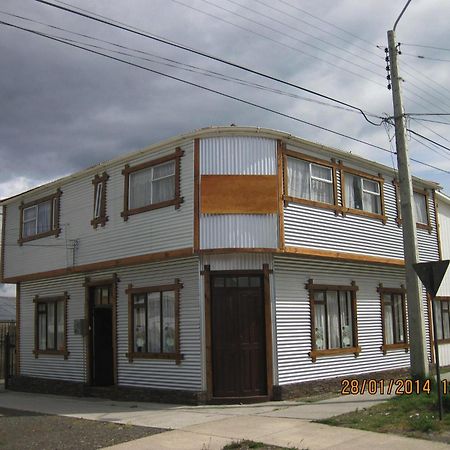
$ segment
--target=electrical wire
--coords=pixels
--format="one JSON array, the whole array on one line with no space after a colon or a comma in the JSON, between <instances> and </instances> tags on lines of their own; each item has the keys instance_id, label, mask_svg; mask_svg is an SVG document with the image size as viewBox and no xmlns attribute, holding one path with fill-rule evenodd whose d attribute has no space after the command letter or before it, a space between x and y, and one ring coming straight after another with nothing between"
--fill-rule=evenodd
<instances>
[{"instance_id":1,"label":"electrical wire","mask_svg":"<svg viewBox=\"0 0 450 450\"><path fill-rule=\"evenodd\" d=\"M430 57L422 55L416 55L408 53L406 53L402 51L402 55L403 55L416 58L422 60L426 60L442 62L450 62L450 59L443 59Z\"/></svg>"},{"instance_id":2,"label":"electrical wire","mask_svg":"<svg viewBox=\"0 0 450 450\"><path fill-rule=\"evenodd\" d=\"M450 48L445 48L428 45L415 44L407 43L403 43L402 41L401 45L408 46L412 46L416 47L433 49L437 50L448 51L450 52Z\"/></svg>"},{"instance_id":3,"label":"electrical wire","mask_svg":"<svg viewBox=\"0 0 450 450\"><path fill-rule=\"evenodd\" d=\"M421 134L414 131L409 128L406 128L407 131L439 147L444 149L449 152L450 152L450 148L438 143L431 139Z\"/></svg>"},{"instance_id":4,"label":"electrical wire","mask_svg":"<svg viewBox=\"0 0 450 450\"><path fill-rule=\"evenodd\" d=\"M96 17L90 13L83 12L72 9L65 6L61 6L44 0L34 0L36 2L68 12L101 23L159 42L216 61L248 72L271 80L306 92L351 108L359 111L363 116L365 120L373 125L381 126L382 122L378 123L373 122L369 119L361 108L355 106L312 90L278 78L221 58L206 53L201 51L190 48L181 44L170 41L164 38L153 35L146 32L131 28L128 26L117 23L119 22L114 23L109 19L100 18L100 16Z\"/></svg>"}]
</instances>

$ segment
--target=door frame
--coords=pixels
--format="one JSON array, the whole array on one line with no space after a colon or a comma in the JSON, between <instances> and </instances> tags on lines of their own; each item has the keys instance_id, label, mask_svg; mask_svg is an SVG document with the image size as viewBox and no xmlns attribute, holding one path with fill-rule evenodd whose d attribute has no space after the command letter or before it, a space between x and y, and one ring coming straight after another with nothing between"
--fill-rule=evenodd
<instances>
[{"instance_id":1,"label":"door frame","mask_svg":"<svg viewBox=\"0 0 450 450\"><path fill-rule=\"evenodd\" d=\"M264 320L265 319L266 372L267 394L264 399L273 399L273 362L272 339L272 315L270 285L270 275L273 271L269 269L269 264L263 264L262 270L237 270L215 271L210 271L210 265L205 265L202 273L204 277L205 325L205 352L206 374L206 392L208 401L214 399L213 394L213 380L212 347L211 310L212 303L211 290L211 275L225 275L229 276L252 275L263 275ZM222 398L217 397L218 401Z\"/></svg>"},{"instance_id":2,"label":"door frame","mask_svg":"<svg viewBox=\"0 0 450 450\"><path fill-rule=\"evenodd\" d=\"M115 272L110 278L105 278L96 280L92 280L90 277L86 277L83 285L85 288L85 315L86 327L85 352L85 379L87 385L91 386L93 382L92 377L92 351L91 351L93 343L92 334L88 328L90 325L90 318L92 311L90 295L91 288L103 286L109 286L111 290L112 320L112 338L113 360L113 382L116 386L118 381L117 370L117 284L119 280Z\"/></svg>"}]
</instances>

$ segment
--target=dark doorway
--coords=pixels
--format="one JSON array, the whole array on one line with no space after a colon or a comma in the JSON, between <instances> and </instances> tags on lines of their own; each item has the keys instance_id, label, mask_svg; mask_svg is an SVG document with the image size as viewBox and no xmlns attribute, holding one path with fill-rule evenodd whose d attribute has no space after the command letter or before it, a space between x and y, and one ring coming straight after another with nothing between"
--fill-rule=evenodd
<instances>
[{"instance_id":1,"label":"dark doorway","mask_svg":"<svg viewBox=\"0 0 450 450\"><path fill-rule=\"evenodd\" d=\"M96 286L90 288L90 296L89 300L90 308L90 370L91 384L95 386L108 386L114 384L113 340L112 314L111 293L111 286Z\"/></svg>"},{"instance_id":2,"label":"dark doorway","mask_svg":"<svg viewBox=\"0 0 450 450\"><path fill-rule=\"evenodd\" d=\"M211 282L211 320L213 397L255 397L267 395L266 348L264 298L263 285L263 275L237 275L212 275Z\"/></svg>"}]
</instances>

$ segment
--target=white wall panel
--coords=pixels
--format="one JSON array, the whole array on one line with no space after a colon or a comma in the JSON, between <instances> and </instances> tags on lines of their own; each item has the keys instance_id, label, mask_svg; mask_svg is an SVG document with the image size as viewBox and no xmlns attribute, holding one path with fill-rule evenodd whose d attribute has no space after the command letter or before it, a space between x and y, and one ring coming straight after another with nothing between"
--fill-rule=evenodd
<instances>
[{"instance_id":1,"label":"white wall panel","mask_svg":"<svg viewBox=\"0 0 450 450\"><path fill-rule=\"evenodd\" d=\"M123 268L116 271L119 279L117 308L118 378L119 385L192 390L197 391L202 389L200 308L198 258L191 258L182 260L161 262L133 267ZM84 317L85 290L83 286L84 274L45 281L23 283L21 290L21 331L20 346L21 374L36 377L85 382L85 354L82 336L74 336L73 321ZM125 291L130 283L135 287L152 286L173 283L176 277L184 285L180 292L180 348L184 358L178 366L175 361L157 360L135 360L130 364L126 355L128 351L128 298ZM35 358L32 352L34 348L34 305L32 301L35 295L46 296L61 295L65 290L70 296L68 303L68 349L70 353L67 360L60 356L44 355ZM112 270L88 274L92 280L109 278L112 274Z\"/></svg>"},{"instance_id":2,"label":"white wall panel","mask_svg":"<svg viewBox=\"0 0 450 450\"><path fill-rule=\"evenodd\" d=\"M450 258L450 199L446 200L441 196L438 200L438 212L440 228L440 235L442 255L442 259L446 260ZM448 269L446 274L443 280L440 288L438 294L440 296L450 296L450 269Z\"/></svg>"},{"instance_id":3,"label":"white wall panel","mask_svg":"<svg viewBox=\"0 0 450 450\"><path fill-rule=\"evenodd\" d=\"M255 253L245 254L238 254L210 255L202 255L201 260L201 268L205 265L210 265L210 270L215 271L221 271L232 270L236 271L243 270L262 270L263 264L268 264L271 269L272 267L272 255L270 254Z\"/></svg>"},{"instance_id":4,"label":"white wall panel","mask_svg":"<svg viewBox=\"0 0 450 450\"><path fill-rule=\"evenodd\" d=\"M409 354L403 350L389 351L384 355L380 348L382 344L381 311L379 295L376 290L380 282L386 287L399 287L404 281L403 270L396 268L345 263L306 260L274 256L274 272L276 295L275 301L277 336L278 382L284 384L354 374L359 374L409 366ZM346 355L319 357L314 364L308 354L311 350L310 311L308 292L304 286L311 277L315 283L326 284L349 285L354 280L359 288L356 294L357 300L358 333L359 341L362 351L358 357Z\"/></svg>"},{"instance_id":5,"label":"white wall panel","mask_svg":"<svg viewBox=\"0 0 450 450\"><path fill-rule=\"evenodd\" d=\"M446 366L450 365L450 344L439 344L439 353L440 365L442 366Z\"/></svg>"},{"instance_id":6,"label":"white wall panel","mask_svg":"<svg viewBox=\"0 0 450 450\"><path fill-rule=\"evenodd\" d=\"M277 141L274 139L263 138L259 137L230 136L220 136L211 138L204 138L200 140L200 171L201 175L211 174L220 175L275 175L277 171L276 153Z\"/></svg>"}]
</instances>

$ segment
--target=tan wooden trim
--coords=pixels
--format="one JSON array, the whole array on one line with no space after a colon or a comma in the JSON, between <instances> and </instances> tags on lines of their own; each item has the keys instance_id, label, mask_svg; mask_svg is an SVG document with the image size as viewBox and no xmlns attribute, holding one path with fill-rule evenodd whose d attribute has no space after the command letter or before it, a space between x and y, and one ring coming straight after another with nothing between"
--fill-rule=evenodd
<instances>
[{"instance_id":1,"label":"tan wooden trim","mask_svg":"<svg viewBox=\"0 0 450 450\"><path fill-rule=\"evenodd\" d=\"M385 225L388 219L386 214L385 207L384 180L382 180L384 181L379 183L380 189L380 199L382 221ZM379 175L380 179L382 177L380 173Z\"/></svg>"},{"instance_id":2,"label":"tan wooden trim","mask_svg":"<svg viewBox=\"0 0 450 450\"><path fill-rule=\"evenodd\" d=\"M278 211L278 198L277 194L278 184L278 179L276 175L202 175L201 180L201 195L200 208L202 214L276 214Z\"/></svg>"},{"instance_id":3,"label":"tan wooden trim","mask_svg":"<svg viewBox=\"0 0 450 450\"><path fill-rule=\"evenodd\" d=\"M21 347L20 349L21 341L21 325L22 327L21 320L21 287L20 283L16 283L16 332L15 355L15 372L16 376L20 376L20 365Z\"/></svg>"},{"instance_id":4,"label":"tan wooden trim","mask_svg":"<svg viewBox=\"0 0 450 450\"><path fill-rule=\"evenodd\" d=\"M184 154L184 151L180 147L176 147L175 152L169 155L132 166L126 164L122 172L124 176L124 207L121 215L126 222L131 214L133 215L169 206L174 205L175 209L179 209L184 200L180 195L181 190L180 185L180 171L181 158ZM175 191L174 198L170 200L144 206L139 208L129 209L129 175L134 172L167 162L171 161L175 160Z\"/></svg>"},{"instance_id":5,"label":"tan wooden trim","mask_svg":"<svg viewBox=\"0 0 450 450\"><path fill-rule=\"evenodd\" d=\"M291 203L295 203L302 204L316 208L328 209L331 210L335 211L335 213L337 213L341 212L343 208L334 204L316 201L296 197L286 196L285 194L284 199L285 203L289 202Z\"/></svg>"},{"instance_id":6,"label":"tan wooden trim","mask_svg":"<svg viewBox=\"0 0 450 450\"><path fill-rule=\"evenodd\" d=\"M284 250L285 246L284 214L284 199L283 201L285 187L284 183L285 179L285 169L283 153L285 149L285 145L281 140L277 140L277 166L278 188L278 230L279 234L278 239L278 247L280 250Z\"/></svg>"},{"instance_id":7,"label":"tan wooden trim","mask_svg":"<svg viewBox=\"0 0 450 450\"><path fill-rule=\"evenodd\" d=\"M434 299L434 300L441 301L450 301L450 296L436 296Z\"/></svg>"},{"instance_id":8,"label":"tan wooden trim","mask_svg":"<svg viewBox=\"0 0 450 450\"><path fill-rule=\"evenodd\" d=\"M126 357L127 356L130 360L130 356L132 361L138 359L154 359L173 360L177 363L175 364L180 364L182 359L184 359L184 355L176 353L150 353L138 352L134 352L132 353L127 353Z\"/></svg>"},{"instance_id":9,"label":"tan wooden trim","mask_svg":"<svg viewBox=\"0 0 450 450\"><path fill-rule=\"evenodd\" d=\"M443 259L442 254L441 232L440 226L439 211L439 203L438 198L436 195L436 191L434 188L432 191L432 197L434 214L435 218L436 228L436 235L438 246L439 261Z\"/></svg>"},{"instance_id":10,"label":"tan wooden trim","mask_svg":"<svg viewBox=\"0 0 450 450\"><path fill-rule=\"evenodd\" d=\"M95 215L95 205L97 194L98 185L102 184L102 190L100 202L100 215L96 219L94 216L90 223L95 230L100 224L103 228L109 219L106 213L107 213L107 182L109 179L109 175L104 171L100 177L97 173L91 183L94 185L94 196L93 211L93 215Z\"/></svg>"},{"instance_id":11,"label":"tan wooden trim","mask_svg":"<svg viewBox=\"0 0 450 450\"><path fill-rule=\"evenodd\" d=\"M151 262L193 256L193 248L184 248L182 249L174 250L127 257L111 260L87 264L48 271L10 277L4 280L5 283L14 283L26 281L30 281L58 277L78 273L83 273L93 271L111 269L126 266L138 265Z\"/></svg>"},{"instance_id":12,"label":"tan wooden trim","mask_svg":"<svg viewBox=\"0 0 450 450\"><path fill-rule=\"evenodd\" d=\"M380 183L380 186L385 181L383 176L381 174L375 175L356 169L344 165L343 161L339 161L337 165L337 166L341 171L345 172L365 178L369 180L376 181Z\"/></svg>"},{"instance_id":13,"label":"tan wooden trim","mask_svg":"<svg viewBox=\"0 0 450 450\"><path fill-rule=\"evenodd\" d=\"M406 295L406 289L402 284L402 287L398 288L393 288L385 287L380 283L378 287L377 288L377 292L379 292L381 294L387 293L400 294Z\"/></svg>"},{"instance_id":14,"label":"tan wooden trim","mask_svg":"<svg viewBox=\"0 0 450 450\"><path fill-rule=\"evenodd\" d=\"M386 215L382 214L378 214L363 210L355 209L346 207L342 207L342 212L344 215L349 214L363 216L375 219L380 220L385 224L386 223L388 219ZM344 199L345 195L345 193L343 197Z\"/></svg>"},{"instance_id":15,"label":"tan wooden trim","mask_svg":"<svg viewBox=\"0 0 450 450\"><path fill-rule=\"evenodd\" d=\"M193 244L194 252L198 251L200 247L200 213L199 209L200 195L200 142L198 138L194 139L194 221L193 225L194 229L194 235Z\"/></svg>"},{"instance_id":16,"label":"tan wooden trim","mask_svg":"<svg viewBox=\"0 0 450 450\"><path fill-rule=\"evenodd\" d=\"M328 160L322 159L315 157L302 153L286 149L284 145L283 153L287 156L303 160L314 163L315 164L326 166L330 168L335 167L335 166L340 167L339 164L336 163L334 159Z\"/></svg>"},{"instance_id":17,"label":"tan wooden trim","mask_svg":"<svg viewBox=\"0 0 450 450\"><path fill-rule=\"evenodd\" d=\"M381 349L385 355L388 351L393 350L395 350L404 349L407 353L410 347L410 344L406 343L399 343L397 344L384 344L379 348Z\"/></svg>"},{"instance_id":18,"label":"tan wooden trim","mask_svg":"<svg viewBox=\"0 0 450 450\"><path fill-rule=\"evenodd\" d=\"M212 345L211 322L211 274L209 265L205 265L203 270L204 282L204 291L205 313L205 355L206 377L206 384L207 398L210 399L213 397L213 384L212 361Z\"/></svg>"},{"instance_id":19,"label":"tan wooden trim","mask_svg":"<svg viewBox=\"0 0 450 450\"><path fill-rule=\"evenodd\" d=\"M301 256L305 256L352 262L359 262L371 264L383 264L404 267L404 260L386 257L381 257L375 256L341 252L338 251L322 250L300 247L291 247L289 245L284 253L289 254L295 254Z\"/></svg>"},{"instance_id":20,"label":"tan wooden trim","mask_svg":"<svg viewBox=\"0 0 450 450\"><path fill-rule=\"evenodd\" d=\"M313 279L309 279L307 284L306 282L305 287L305 288L310 291L358 291L359 287L355 285L354 281L349 285L338 285L324 284L320 284L314 283Z\"/></svg>"},{"instance_id":21,"label":"tan wooden trim","mask_svg":"<svg viewBox=\"0 0 450 450\"><path fill-rule=\"evenodd\" d=\"M434 333L433 316L432 309L433 307L430 295L427 292L426 296L427 302L428 328L428 332L430 344L430 349L431 363L435 364L434 343L434 338L435 340Z\"/></svg>"},{"instance_id":22,"label":"tan wooden trim","mask_svg":"<svg viewBox=\"0 0 450 450\"><path fill-rule=\"evenodd\" d=\"M263 264L264 292L264 300L265 322L266 358L266 371L267 393L269 399L273 399L273 360L272 337L272 313L271 302L270 279L270 272L268 264Z\"/></svg>"},{"instance_id":23,"label":"tan wooden trim","mask_svg":"<svg viewBox=\"0 0 450 450\"><path fill-rule=\"evenodd\" d=\"M46 237L53 236L58 237L61 232L60 223L60 201L62 193L61 189L58 188L55 193L27 203L22 202L19 206L19 215L20 219L18 244L22 246L24 243ZM51 210L50 212L52 220L52 227L49 231L32 235L31 236L23 237L23 213L25 208L49 201L51 204Z\"/></svg>"},{"instance_id":24,"label":"tan wooden trim","mask_svg":"<svg viewBox=\"0 0 450 450\"><path fill-rule=\"evenodd\" d=\"M348 354L353 354L357 357L361 351L362 351L360 346L354 346L356 347L341 348L321 350L312 350L309 354L309 355L314 363L318 357L327 356L343 355Z\"/></svg>"},{"instance_id":25,"label":"tan wooden trim","mask_svg":"<svg viewBox=\"0 0 450 450\"><path fill-rule=\"evenodd\" d=\"M7 210L7 206L3 204L2 211L2 220L1 241L0 266L0 282L4 282L5 264L5 253L6 231L6 224Z\"/></svg>"}]
</instances>

